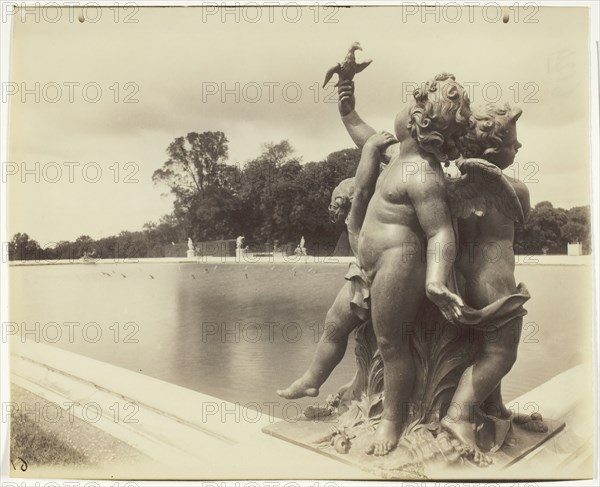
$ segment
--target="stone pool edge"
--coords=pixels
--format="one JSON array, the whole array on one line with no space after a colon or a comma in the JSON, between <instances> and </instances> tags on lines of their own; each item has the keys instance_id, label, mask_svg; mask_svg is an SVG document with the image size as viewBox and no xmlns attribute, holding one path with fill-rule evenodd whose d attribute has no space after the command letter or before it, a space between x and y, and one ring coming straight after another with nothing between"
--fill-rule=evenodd
<instances>
[{"instance_id":1,"label":"stone pool edge","mask_svg":"<svg viewBox=\"0 0 600 487\"><path fill-rule=\"evenodd\" d=\"M123 258L117 259L111 258L94 260L89 262L68 259L62 260L41 260L19 261L9 261L9 267L44 265L69 265L73 264L94 265L102 265L139 264L144 263L159 264L163 263L184 264L221 264L244 265L259 264L286 265L347 264L354 261L354 257L341 257L337 256L319 257L310 255L305 257L291 256L285 257L281 256L271 257L249 257L238 262L235 257L214 257L210 256L189 258L179 257L147 258ZM544 265L557 266L591 266L593 262L592 255L577 256L559 255L516 255L516 266Z\"/></svg>"},{"instance_id":2,"label":"stone pool edge","mask_svg":"<svg viewBox=\"0 0 600 487\"><path fill-rule=\"evenodd\" d=\"M223 400L44 344L27 342L11 344L11 381L48 401L59 405L77 403L71 409L78 418L86 420L83 409L92 403L103 412L101 417L93 424L153 459L156 468L140 467L141 471L130 471L137 478L174 478L249 479L253 478L310 479L369 479L373 476L356 468L264 434L262 428L278 419ZM537 404L545 416L567 421L567 431L561 433L505 472L518 478L539 478L548 472L548 466L562 465L562 470L575 472L579 459L575 453L581 448L588 448L586 415L581 404L589 404L590 399L581 390L582 377L590 371L581 365L566 371L513 401L510 407L524 412L528 405ZM578 447L564 451L564 444L571 444L575 441ZM132 403L138 407L133 414L126 414ZM122 412L117 422L114 417L115 409Z\"/></svg>"},{"instance_id":3,"label":"stone pool edge","mask_svg":"<svg viewBox=\"0 0 600 487\"><path fill-rule=\"evenodd\" d=\"M369 479L368 474L315 453L278 440L262 433L263 427L280 419L223 400L87 357L44 344L27 342L14 344L11 348L11 382L59 406L66 405L75 416L86 421L84 408L100 409L102 413L99 419L92 424L131 446L162 466L149 471L147 466L140 466L141 470L129 472L137 478L165 478L216 479L287 478L310 479L318 478ZM116 410L121 412L119 420L114 419ZM89 478L99 478L91 470ZM137 406L132 414L131 403Z\"/></svg>"}]
</instances>

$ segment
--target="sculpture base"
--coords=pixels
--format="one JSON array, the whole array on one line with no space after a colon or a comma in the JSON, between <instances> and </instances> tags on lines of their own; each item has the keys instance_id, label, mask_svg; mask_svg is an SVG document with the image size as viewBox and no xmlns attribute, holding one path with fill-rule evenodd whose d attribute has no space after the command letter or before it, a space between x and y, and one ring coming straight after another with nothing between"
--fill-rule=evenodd
<instances>
[{"instance_id":1,"label":"sculpture base","mask_svg":"<svg viewBox=\"0 0 600 487\"><path fill-rule=\"evenodd\" d=\"M193 250L189 250L185 253L187 254L187 258L191 258L190 259L195 257L195 252Z\"/></svg>"},{"instance_id":2,"label":"sculpture base","mask_svg":"<svg viewBox=\"0 0 600 487\"><path fill-rule=\"evenodd\" d=\"M485 454L493 463L485 468L478 464L473 455L461 448L456 440L452 439L435 424L420 427L402 439L397 448L387 455L380 457L366 454L365 450L370 444L374 436L374 431L366 429L350 440L350 448L345 447L341 437L333 432L345 421L335 414L317 420L302 417L295 422L281 421L264 427L262 432L362 469L374 475L374 478L391 479L426 479L437 476L433 473L442 469L478 469L482 472L491 469L502 469L514 464L565 428L565 423L544 419L549 431L543 433L527 431L514 423L507 436L505 444L497 452Z\"/></svg>"}]
</instances>

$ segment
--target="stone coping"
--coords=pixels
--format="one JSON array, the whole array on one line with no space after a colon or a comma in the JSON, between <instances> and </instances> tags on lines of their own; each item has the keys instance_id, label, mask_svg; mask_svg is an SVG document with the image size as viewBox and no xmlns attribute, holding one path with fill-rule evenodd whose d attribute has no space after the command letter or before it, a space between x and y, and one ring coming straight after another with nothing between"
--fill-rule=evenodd
<instances>
[{"instance_id":1,"label":"stone coping","mask_svg":"<svg viewBox=\"0 0 600 487\"><path fill-rule=\"evenodd\" d=\"M76 415L85 420L83 408L92 402L103 411L103 419L93 424L142 452L155 462L151 465L133 465L127 473L115 472L116 478L258 479L262 478L329 479L369 479L370 475L356 468L311 451L269 436L260 431L266 424L281 420L220 399L44 344L13 342L11 346L11 381L35 394L59 405L74 402L80 406L73 408ZM590 416L582 410L582 403L593 408L591 390L580 387L592 377L591 368L582 365L566 371L509 404L513 410L528 412L532 405L539 405L544 416L567 421L567 431L562 433L510 469L521 478L534 478L545 473L548 466L569 460L575 448L585 444L589 431ZM125 412L133 403L137 407L132 421L126 421L123 414L119 421L114 421L115 406ZM80 478L98 478L98 473L79 471ZM539 450L543 450L547 460L540 462Z\"/></svg>"},{"instance_id":2,"label":"stone coping","mask_svg":"<svg viewBox=\"0 0 600 487\"><path fill-rule=\"evenodd\" d=\"M265 435L261 430L264 426L279 419L254 410L160 380L44 344L27 342L11 344L11 382L57 405L77 403L69 409L80 419L86 420L85 408L92 404L102 410L101 419L92 424L152 458L153 464L131 465L129 470L113 472L109 467L105 469L117 478L251 479L278 478L312 479L316 478L369 479L368 474L315 453ZM79 478L102 478L101 472L92 470L76 472ZM116 409L124 413L132 411L131 405L136 405L131 415L124 414L116 421L113 414ZM45 475L61 476L60 471L48 470ZM37 469L35 473L39 475L44 473Z\"/></svg>"},{"instance_id":3,"label":"stone coping","mask_svg":"<svg viewBox=\"0 0 600 487\"><path fill-rule=\"evenodd\" d=\"M343 257L289 256L285 257L280 255L272 256L251 256L237 260L235 256L227 257L196 257L192 258L178 257L123 259L99 259L89 262L81 260L53 260L9 261L9 266L56 265L101 265L105 264L112 265L149 263L154 264L168 263L185 264L235 264L239 265L266 264L288 265L311 264L347 264L354 261L354 257ZM573 266L591 266L593 262L592 255L577 256L559 255L522 255L516 257L516 266L526 265Z\"/></svg>"}]
</instances>

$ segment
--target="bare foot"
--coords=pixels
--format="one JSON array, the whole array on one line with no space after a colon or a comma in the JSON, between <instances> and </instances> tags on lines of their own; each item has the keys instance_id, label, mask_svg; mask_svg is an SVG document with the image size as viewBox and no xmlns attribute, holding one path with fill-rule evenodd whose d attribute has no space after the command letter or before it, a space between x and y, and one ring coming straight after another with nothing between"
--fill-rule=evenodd
<instances>
[{"instance_id":1,"label":"bare foot","mask_svg":"<svg viewBox=\"0 0 600 487\"><path fill-rule=\"evenodd\" d=\"M463 444L463 452L472 463L479 466L486 466L492 463L492 459L478 449L476 442L476 432L473 424L464 420L456 420L445 417L439 422L443 429Z\"/></svg>"},{"instance_id":2,"label":"bare foot","mask_svg":"<svg viewBox=\"0 0 600 487\"><path fill-rule=\"evenodd\" d=\"M289 399L295 399L303 397L314 397L318 396L319 392L319 388L306 384L303 377L301 377L292 383L288 388L276 391L278 395L284 398Z\"/></svg>"},{"instance_id":3,"label":"bare foot","mask_svg":"<svg viewBox=\"0 0 600 487\"><path fill-rule=\"evenodd\" d=\"M462 443L472 446L476 446L476 433L474 425L468 421L462 420L449 419L448 417L444 417L440 422L442 428L459 440Z\"/></svg>"},{"instance_id":4,"label":"bare foot","mask_svg":"<svg viewBox=\"0 0 600 487\"><path fill-rule=\"evenodd\" d=\"M529 415L518 413L516 413L513 418L513 422L521 428L527 431L535 432L540 433L544 433L548 431L548 425L544 421L542 415L538 413L533 413Z\"/></svg>"},{"instance_id":5,"label":"bare foot","mask_svg":"<svg viewBox=\"0 0 600 487\"><path fill-rule=\"evenodd\" d=\"M389 454L397 445L400 433L400 425L397 423L387 419L382 419L376 430L374 439L370 445L365 449L365 453L369 455L382 456Z\"/></svg>"}]
</instances>

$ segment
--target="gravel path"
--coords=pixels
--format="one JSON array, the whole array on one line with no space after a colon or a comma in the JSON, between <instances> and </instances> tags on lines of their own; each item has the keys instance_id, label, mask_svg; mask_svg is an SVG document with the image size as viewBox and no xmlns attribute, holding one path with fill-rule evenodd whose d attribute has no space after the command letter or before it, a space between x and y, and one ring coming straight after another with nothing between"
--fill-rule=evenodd
<instances>
[{"instance_id":1,"label":"gravel path","mask_svg":"<svg viewBox=\"0 0 600 487\"><path fill-rule=\"evenodd\" d=\"M132 447L99 429L95 426L70 414L67 410L60 409L54 404L18 386L11 384L11 402L14 408L13 415L24 414L24 421L16 421L15 425L26 427L31 434L36 434L36 438L28 438L22 431L14 436L19 440L12 444L11 459L18 471L23 463L15 457L19 456L28 462L28 471L35 470L36 466L64 466L100 468L104 471L110 471L112 466L121 467L139 462L147 463L150 459Z\"/></svg>"}]
</instances>

